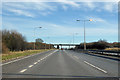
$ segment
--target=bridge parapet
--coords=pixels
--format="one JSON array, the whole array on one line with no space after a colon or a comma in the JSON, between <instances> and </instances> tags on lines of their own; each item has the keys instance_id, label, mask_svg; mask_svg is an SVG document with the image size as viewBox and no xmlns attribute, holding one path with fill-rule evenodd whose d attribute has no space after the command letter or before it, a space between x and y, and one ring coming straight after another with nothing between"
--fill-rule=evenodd
<instances>
[{"instance_id":1,"label":"bridge parapet","mask_svg":"<svg viewBox=\"0 0 120 80\"><path fill-rule=\"evenodd\" d=\"M75 46L80 44L52 44L55 46L59 45L60 46Z\"/></svg>"}]
</instances>

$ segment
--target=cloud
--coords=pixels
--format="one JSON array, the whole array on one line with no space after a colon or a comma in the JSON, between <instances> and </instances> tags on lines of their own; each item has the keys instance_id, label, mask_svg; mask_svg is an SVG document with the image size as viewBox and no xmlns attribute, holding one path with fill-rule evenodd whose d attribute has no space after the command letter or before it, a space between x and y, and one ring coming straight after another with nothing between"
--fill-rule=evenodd
<instances>
[{"instance_id":1,"label":"cloud","mask_svg":"<svg viewBox=\"0 0 120 80\"><path fill-rule=\"evenodd\" d=\"M16 2L5 2L7 3L3 3L2 7L3 5L3 8L16 8L23 9L27 9L27 6L26 8L24 4L26 3L24 3L18 2L20 3Z\"/></svg>"},{"instance_id":2,"label":"cloud","mask_svg":"<svg viewBox=\"0 0 120 80\"><path fill-rule=\"evenodd\" d=\"M86 6L91 9L93 9L98 5L96 5L92 2L84 2L84 6Z\"/></svg>"},{"instance_id":3,"label":"cloud","mask_svg":"<svg viewBox=\"0 0 120 80\"><path fill-rule=\"evenodd\" d=\"M29 3L31 2L25 3L26 2L22 3L22 2L17 3L15 2L13 3L9 2L11 3L7 2L3 4L3 8L4 10L8 10L9 11L17 14L18 15L23 15L29 17L36 17L34 16L38 13L44 16L49 15L47 14L51 14L51 12L56 10L57 7L49 4L50 3L41 3L43 2L39 3L35 2ZM6 14L5 11L4 13Z\"/></svg>"},{"instance_id":4,"label":"cloud","mask_svg":"<svg viewBox=\"0 0 120 80\"><path fill-rule=\"evenodd\" d=\"M80 34L77 36L83 36L84 32L82 31L84 31L83 27L73 27L62 25L53 24L49 23L42 23L45 24L50 25L45 27L46 28L50 31L47 31L47 35L43 34L44 38L46 36L56 37L57 36L70 36L70 34L76 33ZM116 29L114 25L113 27L109 27L109 30L108 27L101 27L103 28L99 27L87 27L86 30L87 36L98 36L100 34L104 34L104 36L108 36L108 34L111 35L117 35L118 34L117 31L118 33L117 27Z\"/></svg>"},{"instance_id":5,"label":"cloud","mask_svg":"<svg viewBox=\"0 0 120 80\"><path fill-rule=\"evenodd\" d=\"M58 8L56 6L52 5L51 5L48 3L44 3L42 2L38 3L35 2L35 3L28 4L30 3L27 4L30 5L32 9L41 10L42 11L43 10L47 10L54 11Z\"/></svg>"},{"instance_id":6,"label":"cloud","mask_svg":"<svg viewBox=\"0 0 120 80\"><path fill-rule=\"evenodd\" d=\"M10 9L7 10L14 13L17 15L23 15L29 17L34 17L34 15L26 11L22 10Z\"/></svg>"},{"instance_id":7,"label":"cloud","mask_svg":"<svg viewBox=\"0 0 120 80\"><path fill-rule=\"evenodd\" d=\"M41 12L38 14L44 15L42 16L47 16L48 14L52 14L52 13L48 11L49 12Z\"/></svg>"},{"instance_id":8,"label":"cloud","mask_svg":"<svg viewBox=\"0 0 120 80\"><path fill-rule=\"evenodd\" d=\"M64 0L1 0L4 2L64 2ZM74 2L119 2L119 0L72 0ZM70 1L71 0L66 0L66 1Z\"/></svg>"},{"instance_id":9,"label":"cloud","mask_svg":"<svg viewBox=\"0 0 120 80\"><path fill-rule=\"evenodd\" d=\"M112 11L117 12L118 8L117 10L118 5L117 7L118 3L116 2L104 2L100 3L92 1L84 2L79 3L76 1L77 2L73 1L69 1L65 0L61 2L63 5L63 9L66 10L69 8L64 5L70 5L70 6L82 9L87 10L85 9L90 10L88 9L93 10L95 10L99 12L100 12L104 10L110 12L114 12ZM104 3L104 4L103 5L103 3Z\"/></svg>"},{"instance_id":10,"label":"cloud","mask_svg":"<svg viewBox=\"0 0 120 80\"><path fill-rule=\"evenodd\" d=\"M68 7L64 5L62 6L65 11L66 9L67 11Z\"/></svg>"},{"instance_id":11,"label":"cloud","mask_svg":"<svg viewBox=\"0 0 120 80\"><path fill-rule=\"evenodd\" d=\"M15 3L11 2L7 2L3 3L3 9L5 10L9 9L8 10L10 9L10 11L15 13L16 11L16 14L23 15L29 17L35 17L35 15L38 16L39 14L44 16L52 14L53 12L58 10L59 5L57 4L61 4L60 6L64 9L62 10L67 10L69 8L73 7L73 9L77 9L76 8L78 9L85 10L89 11L87 10L95 10L99 12L103 11L104 10L111 12L115 11L116 13L117 11L117 7L116 5L118 4L114 3L107 2L103 4L102 3L102 7L101 4L97 4L93 2L90 2L78 3L74 1L62 0L64 1L56 0L59 2L55 4L56 3L41 2L13 2ZM7 13L3 12L5 13L3 14L9 14Z\"/></svg>"},{"instance_id":12,"label":"cloud","mask_svg":"<svg viewBox=\"0 0 120 80\"><path fill-rule=\"evenodd\" d=\"M80 5L74 2L70 1L68 1L70 2L66 1L62 3L70 5L74 7L79 7Z\"/></svg>"},{"instance_id":13,"label":"cloud","mask_svg":"<svg viewBox=\"0 0 120 80\"><path fill-rule=\"evenodd\" d=\"M96 11L100 12L104 10L110 12L117 12L118 8L117 10L118 4L117 2L104 2L100 3L92 2L84 2L84 7L86 7L92 10L96 10Z\"/></svg>"},{"instance_id":14,"label":"cloud","mask_svg":"<svg viewBox=\"0 0 120 80\"><path fill-rule=\"evenodd\" d=\"M103 9L107 11L112 12L115 10L118 10L117 7L118 4L116 3L105 3Z\"/></svg>"},{"instance_id":15,"label":"cloud","mask_svg":"<svg viewBox=\"0 0 120 80\"><path fill-rule=\"evenodd\" d=\"M58 2L64 5L70 5L70 6L79 8L80 7L80 3L79 5L78 3L73 1L64 0L60 1L62 0L57 0ZM63 6L63 8L64 8L64 7Z\"/></svg>"}]
</instances>

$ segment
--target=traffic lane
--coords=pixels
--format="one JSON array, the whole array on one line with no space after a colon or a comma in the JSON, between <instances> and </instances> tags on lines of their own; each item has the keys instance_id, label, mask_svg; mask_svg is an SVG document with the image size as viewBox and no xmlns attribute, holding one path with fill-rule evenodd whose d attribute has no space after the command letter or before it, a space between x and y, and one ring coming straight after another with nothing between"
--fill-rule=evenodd
<instances>
[{"instance_id":1,"label":"traffic lane","mask_svg":"<svg viewBox=\"0 0 120 80\"><path fill-rule=\"evenodd\" d=\"M60 50L49 57L40 62L31 68L30 68L26 71L24 73L20 73L23 75L15 76L14 77L31 78L52 78L69 77L67 78L74 77L103 77L108 76L108 75L104 73L93 68L92 68L83 62L84 61L79 62L75 60L69 56L63 51ZM30 75L27 75L28 74Z\"/></svg>"},{"instance_id":2,"label":"traffic lane","mask_svg":"<svg viewBox=\"0 0 120 80\"><path fill-rule=\"evenodd\" d=\"M49 54L55 51L53 50L51 51L50 51L39 53L33 56L31 56L27 58L22 59L18 61L4 65L2 67L2 73L18 73L20 70L28 67L39 59L40 59Z\"/></svg>"},{"instance_id":3,"label":"traffic lane","mask_svg":"<svg viewBox=\"0 0 120 80\"><path fill-rule=\"evenodd\" d=\"M78 57L80 62L81 60L89 62L89 63L99 67L108 72L109 75L114 77L118 77L118 61L113 60L99 57L95 56L88 55L83 53L79 53L74 51L65 51L70 54L69 55Z\"/></svg>"}]
</instances>

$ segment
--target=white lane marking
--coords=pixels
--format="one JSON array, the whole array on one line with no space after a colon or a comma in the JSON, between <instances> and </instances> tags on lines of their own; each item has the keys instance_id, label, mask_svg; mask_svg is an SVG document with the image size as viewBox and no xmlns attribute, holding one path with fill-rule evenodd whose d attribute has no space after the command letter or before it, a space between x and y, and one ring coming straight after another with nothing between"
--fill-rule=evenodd
<instances>
[{"instance_id":1,"label":"white lane marking","mask_svg":"<svg viewBox=\"0 0 120 80\"><path fill-rule=\"evenodd\" d=\"M1 64L3 65L7 64L18 61L29 57L31 56L28 56L17 60L11 61L7 63ZM24 69L19 72L22 73L26 71L28 69ZM57 51L56 49L53 53L57 52ZM33 66L34 65L30 65L29 68ZM39 63L37 62L33 63L35 64ZM39 59L38 61L40 61ZM36 53L36 55L37 55L37 54ZM32 54L32 56L33 56L33 55ZM42 60L42 59L41 58L41 60Z\"/></svg>"},{"instance_id":2,"label":"white lane marking","mask_svg":"<svg viewBox=\"0 0 120 80\"><path fill-rule=\"evenodd\" d=\"M22 73L26 71L28 69L24 69L19 72Z\"/></svg>"},{"instance_id":3,"label":"white lane marking","mask_svg":"<svg viewBox=\"0 0 120 80\"><path fill-rule=\"evenodd\" d=\"M80 59L76 56L73 56L77 59Z\"/></svg>"},{"instance_id":4,"label":"white lane marking","mask_svg":"<svg viewBox=\"0 0 120 80\"><path fill-rule=\"evenodd\" d=\"M33 65L30 65L29 68L33 67Z\"/></svg>"},{"instance_id":5,"label":"white lane marking","mask_svg":"<svg viewBox=\"0 0 120 80\"><path fill-rule=\"evenodd\" d=\"M39 63L41 60L38 60Z\"/></svg>"},{"instance_id":6,"label":"white lane marking","mask_svg":"<svg viewBox=\"0 0 120 80\"><path fill-rule=\"evenodd\" d=\"M39 63L37 62L33 63L35 64Z\"/></svg>"},{"instance_id":7,"label":"white lane marking","mask_svg":"<svg viewBox=\"0 0 120 80\"><path fill-rule=\"evenodd\" d=\"M46 58L54 53L58 51L59 50L55 50L55 51L49 54L41 59L42 60Z\"/></svg>"},{"instance_id":8,"label":"white lane marking","mask_svg":"<svg viewBox=\"0 0 120 80\"><path fill-rule=\"evenodd\" d=\"M39 53L35 54L25 57L15 60L8 62L2 64L2 66L8 64L18 61L24 59L37 55L44 53L46 52L42 52L43 53ZM45 51L47 52L49 51Z\"/></svg>"},{"instance_id":9,"label":"white lane marking","mask_svg":"<svg viewBox=\"0 0 120 80\"><path fill-rule=\"evenodd\" d=\"M46 55L45 58L47 58Z\"/></svg>"},{"instance_id":10,"label":"white lane marking","mask_svg":"<svg viewBox=\"0 0 120 80\"><path fill-rule=\"evenodd\" d=\"M85 63L101 71L105 73L106 73L108 72L96 66L93 66L95 65L88 63L90 62L84 61Z\"/></svg>"},{"instance_id":11,"label":"white lane marking","mask_svg":"<svg viewBox=\"0 0 120 80\"><path fill-rule=\"evenodd\" d=\"M84 61L85 63L97 69L98 70L102 71L102 72L106 73L108 72L104 70L96 66L95 66L92 64L86 61ZM73 56L77 58L79 57ZM67 53L66 50L65 53Z\"/></svg>"}]
</instances>

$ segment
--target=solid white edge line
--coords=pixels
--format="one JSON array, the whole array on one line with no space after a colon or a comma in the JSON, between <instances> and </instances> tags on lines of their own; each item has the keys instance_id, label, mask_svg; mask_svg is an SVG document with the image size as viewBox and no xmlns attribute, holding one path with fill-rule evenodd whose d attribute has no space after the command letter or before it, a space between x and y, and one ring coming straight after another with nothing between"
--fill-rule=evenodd
<instances>
[{"instance_id":1,"label":"solid white edge line","mask_svg":"<svg viewBox=\"0 0 120 80\"><path fill-rule=\"evenodd\" d=\"M90 62L84 61L85 63L101 71L105 73L106 73L108 72L96 66L93 66L95 65L88 63Z\"/></svg>"},{"instance_id":2,"label":"solid white edge line","mask_svg":"<svg viewBox=\"0 0 120 80\"><path fill-rule=\"evenodd\" d=\"M6 63L7 64L20 60L30 57L31 56L26 56L28 57L25 57L21 59L16 60ZM19 72L22 73L26 71L28 69L24 69ZM29 68L30 68L34 65L30 65ZM52 53L52 54L56 52L57 51L59 50L57 50ZM35 64L39 63L37 62L33 63ZM42 58L41 60L37 60L39 61L43 60ZM6 64L1 64L4 65ZM33 56L33 55L32 54L32 56Z\"/></svg>"},{"instance_id":3,"label":"solid white edge line","mask_svg":"<svg viewBox=\"0 0 120 80\"><path fill-rule=\"evenodd\" d=\"M93 66L95 65L88 63L90 62L84 61L85 63L101 71L105 73L106 73L108 72L96 66ZM63 52L68 53L66 51ZM74 57L76 57L75 55Z\"/></svg>"}]
</instances>

